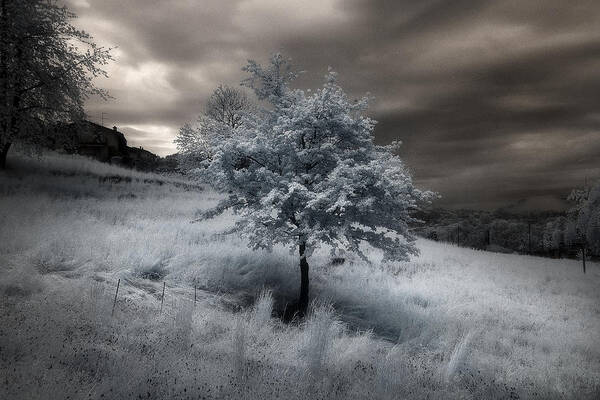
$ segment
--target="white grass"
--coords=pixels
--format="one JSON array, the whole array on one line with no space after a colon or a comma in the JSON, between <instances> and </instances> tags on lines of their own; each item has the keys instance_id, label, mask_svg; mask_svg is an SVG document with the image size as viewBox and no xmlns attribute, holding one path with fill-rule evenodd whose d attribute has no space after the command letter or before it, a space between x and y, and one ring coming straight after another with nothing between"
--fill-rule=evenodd
<instances>
[{"instance_id":1,"label":"white grass","mask_svg":"<svg viewBox=\"0 0 600 400\"><path fill-rule=\"evenodd\" d=\"M578 262L475 251L423 240L418 242L422 254L409 262L381 266L377 251L371 251L372 266L352 258L343 266L331 266L327 248L317 251L311 258L311 289L317 305L304 323L285 325L272 317L296 297L299 279L296 254L279 247L272 253L250 251L242 238L221 235L233 222L231 214L192 225L199 212L214 205L219 197L209 189L174 178L143 174L78 158L50 155L40 160L18 159L13 169L0 175L0 374L0 399L90 398L300 398L598 398L600 390L600 267L592 262L584 276ZM110 316L116 282L122 279L114 318ZM163 314L159 314L162 281L167 284ZM197 304L193 306L194 283L199 287Z\"/></svg>"}]
</instances>

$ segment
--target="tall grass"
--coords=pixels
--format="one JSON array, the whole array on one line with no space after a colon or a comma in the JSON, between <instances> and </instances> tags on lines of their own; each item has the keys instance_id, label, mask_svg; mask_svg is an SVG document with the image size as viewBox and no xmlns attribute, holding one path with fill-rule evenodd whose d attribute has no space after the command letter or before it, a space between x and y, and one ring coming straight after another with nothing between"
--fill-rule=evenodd
<instances>
[{"instance_id":1,"label":"tall grass","mask_svg":"<svg viewBox=\"0 0 600 400\"><path fill-rule=\"evenodd\" d=\"M214 205L220 197L209 189L172 178L138 173L81 159L52 156L41 160L17 161L18 168L0 176L0 370L7 378L0 386L0 398L189 398L451 398L598 398L600 377L600 269L593 263L584 277L576 261L488 253L420 240L421 255L405 263L381 264L379 252L370 249L371 266L349 256L343 265L332 264L327 247L311 255L311 290L317 304L304 322L285 325L275 317L297 295L299 276L296 254L277 246L272 253L249 250L243 238L222 235L233 224L235 216L229 215L191 224L200 212ZM122 278L115 316L110 317L115 285ZM162 282L167 282L164 310L159 316ZM98 179L104 176L128 177L132 179ZM198 287L198 300L194 308L194 285Z\"/></svg>"}]
</instances>

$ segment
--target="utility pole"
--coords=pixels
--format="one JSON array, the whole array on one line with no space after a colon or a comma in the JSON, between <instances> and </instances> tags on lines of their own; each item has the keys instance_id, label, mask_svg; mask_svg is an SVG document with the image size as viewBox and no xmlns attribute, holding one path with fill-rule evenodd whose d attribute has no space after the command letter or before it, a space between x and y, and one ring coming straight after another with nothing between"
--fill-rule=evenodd
<instances>
[{"instance_id":1,"label":"utility pole","mask_svg":"<svg viewBox=\"0 0 600 400\"><path fill-rule=\"evenodd\" d=\"M101 115L101 126L105 127L104 126L104 117L107 113L106 112L102 112Z\"/></svg>"},{"instance_id":2,"label":"utility pole","mask_svg":"<svg viewBox=\"0 0 600 400\"><path fill-rule=\"evenodd\" d=\"M582 243L582 260L583 272L585 275L586 271L586 266L587 246L587 238L585 234L585 232L582 236L581 245ZM593 225L590 227L595 228L600 228L600 225Z\"/></svg>"},{"instance_id":3,"label":"utility pole","mask_svg":"<svg viewBox=\"0 0 600 400\"><path fill-rule=\"evenodd\" d=\"M531 245L531 221L529 221L528 224L528 252L530 256L532 254Z\"/></svg>"},{"instance_id":4,"label":"utility pole","mask_svg":"<svg viewBox=\"0 0 600 400\"><path fill-rule=\"evenodd\" d=\"M457 246L460 247L460 225L457 225Z\"/></svg>"},{"instance_id":5,"label":"utility pole","mask_svg":"<svg viewBox=\"0 0 600 400\"><path fill-rule=\"evenodd\" d=\"M114 316L114 313L117 299L120 283L120 279L118 279L117 287L116 290L114 298L113 305L112 309L111 316Z\"/></svg>"}]
</instances>

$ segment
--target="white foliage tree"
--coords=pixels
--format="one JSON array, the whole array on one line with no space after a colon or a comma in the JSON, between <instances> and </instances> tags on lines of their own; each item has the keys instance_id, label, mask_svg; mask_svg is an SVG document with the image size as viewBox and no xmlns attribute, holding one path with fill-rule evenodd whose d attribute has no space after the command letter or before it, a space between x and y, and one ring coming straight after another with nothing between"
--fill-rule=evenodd
<instances>
[{"instance_id":1,"label":"white foliage tree","mask_svg":"<svg viewBox=\"0 0 600 400\"><path fill-rule=\"evenodd\" d=\"M375 144L373 134L375 122L362 114L367 109L367 98L351 102L336 81L336 74L330 71L322 88L308 95L304 91L290 88L289 83L296 75L289 66L289 62L280 55L275 55L268 66L264 67L252 61L244 68L251 76L243 83L253 89L259 99L268 102L268 107L246 117L228 138L213 144L213 157L208 161L206 172L216 187L230 195L204 217L212 217L231 207L239 216L234 230L247 237L252 248L270 249L277 243L290 246L299 253L301 280L298 311L303 314L309 302L309 266L307 257L322 244L328 244L334 249L350 250L364 257L361 247L363 241L384 251L385 260L405 260L418 251L414 244L415 239L409 231L409 223L414 221L410 214L433 195L414 188L409 172L393 151L396 146L380 146ZM248 161L240 167L240 158Z\"/></svg>"}]
</instances>

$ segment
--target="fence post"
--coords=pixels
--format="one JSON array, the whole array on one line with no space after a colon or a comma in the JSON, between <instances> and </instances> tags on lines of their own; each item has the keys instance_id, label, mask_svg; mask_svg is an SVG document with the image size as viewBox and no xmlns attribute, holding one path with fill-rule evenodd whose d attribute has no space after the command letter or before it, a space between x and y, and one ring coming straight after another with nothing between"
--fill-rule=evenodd
<instances>
[{"instance_id":1,"label":"fence post","mask_svg":"<svg viewBox=\"0 0 600 400\"><path fill-rule=\"evenodd\" d=\"M117 298L120 285L120 279L119 277L116 290L114 298L113 305L112 309L111 316L114 316L114 314Z\"/></svg>"},{"instance_id":2,"label":"fence post","mask_svg":"<svg viewBox=\"0 0 600 400\"><path fill-rule=\"evenodd\" d=\"M164 300L165 290L166 282L163 282L163 287L161 300L160 315L162 312Z\"/></svg>"}]
</instances>

